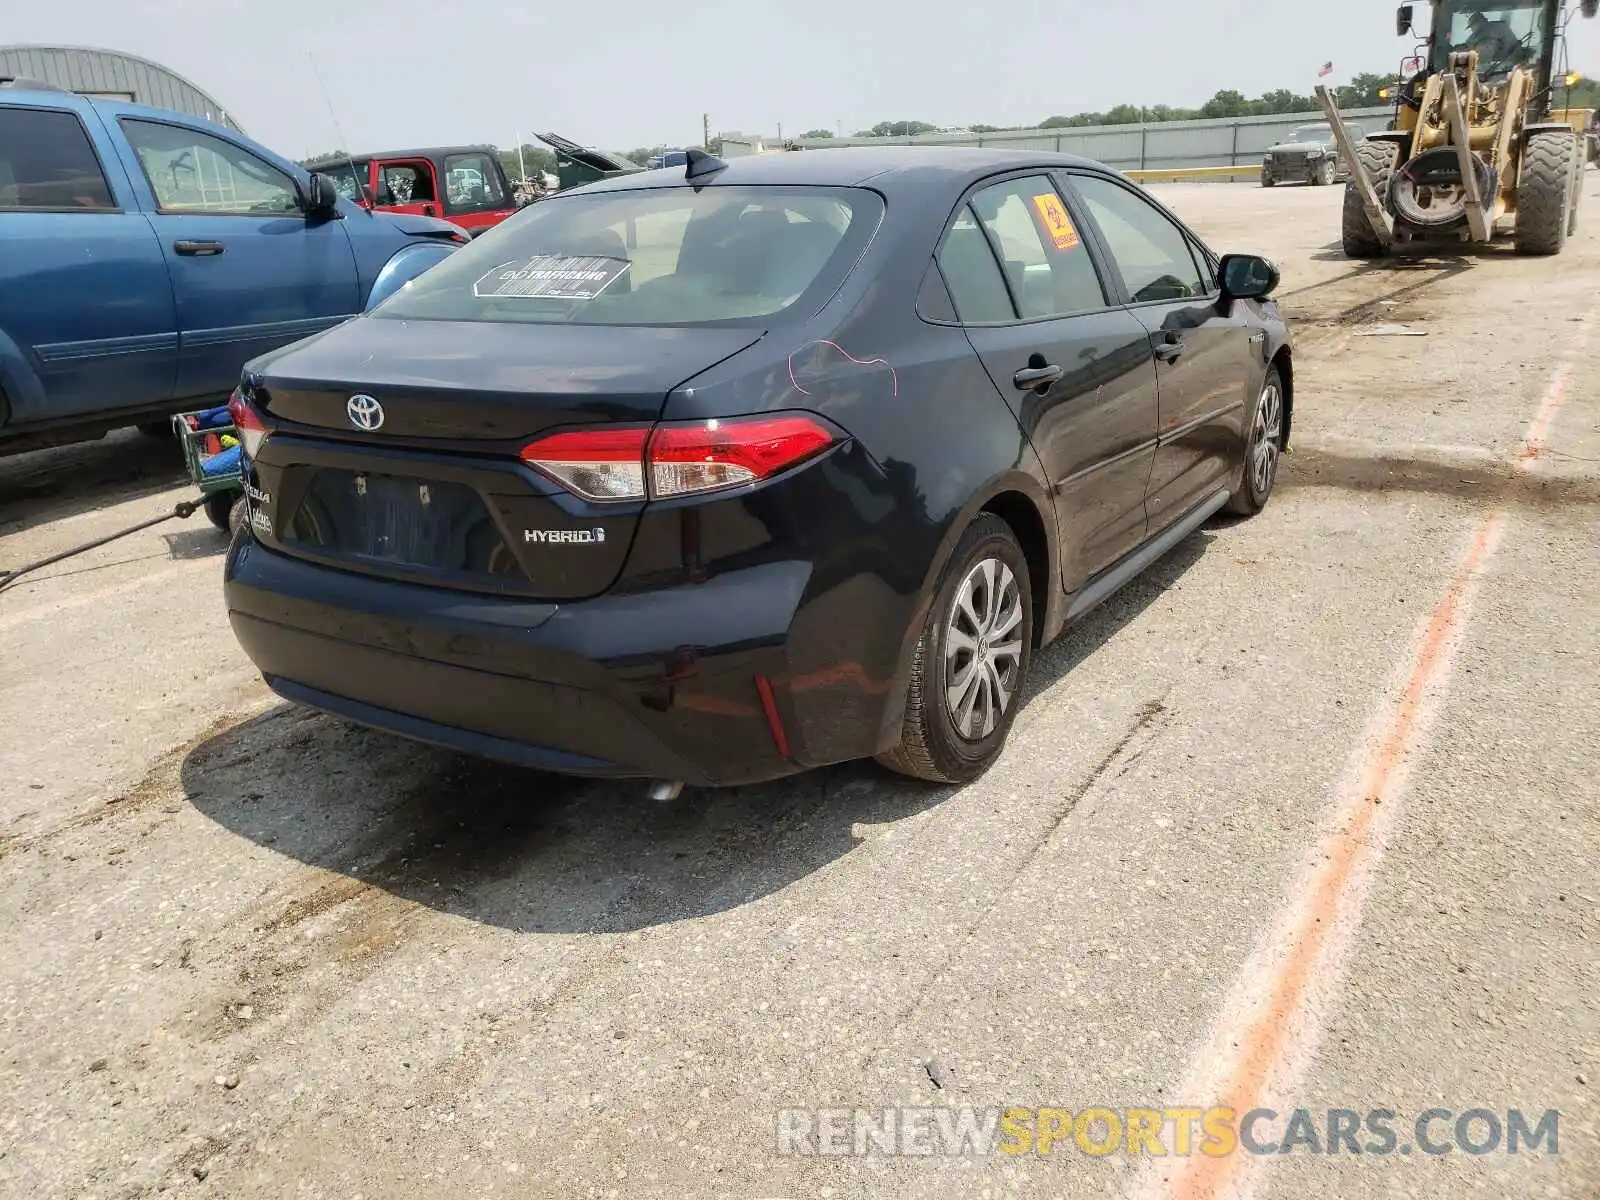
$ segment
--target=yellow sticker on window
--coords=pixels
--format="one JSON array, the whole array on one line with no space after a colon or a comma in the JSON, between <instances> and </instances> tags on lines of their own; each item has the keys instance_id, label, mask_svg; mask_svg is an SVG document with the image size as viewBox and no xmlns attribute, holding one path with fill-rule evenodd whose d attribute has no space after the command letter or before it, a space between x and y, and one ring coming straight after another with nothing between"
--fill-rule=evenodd
<instances>
[{"instance_id":1,"label":"yellow sticker on window","mask_svg":"<svg viewBox=\"0 0 1600 1200\"><path fill-rule=\"evenodd\" d=\"M1080 238L1059 196L1053 192L1033 196L1033 203L1054 246L1059 251L1068 250L1078 245Z\"/></svg>"}]
</instances>

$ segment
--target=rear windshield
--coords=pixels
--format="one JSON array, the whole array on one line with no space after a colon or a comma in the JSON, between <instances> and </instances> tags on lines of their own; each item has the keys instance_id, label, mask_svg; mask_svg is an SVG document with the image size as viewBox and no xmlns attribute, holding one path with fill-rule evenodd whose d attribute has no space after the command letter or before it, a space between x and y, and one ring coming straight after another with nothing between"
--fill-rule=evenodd
<instances>
[{"instance_id":1,"label":"rear windshield","mask_svg":"<svg viewBox=\"0 0 1600 1200\"><path fill-rule=\"evenodd\" d=\"M883 204L875 193L855 188L712 185L698 190L684 186L564 195L532 204L424 273L375 309L373 315L385 318L619 325L693 325L765 319L785 311L814 288L834 287L878 224Z\"/></svg>"}]
</instances>

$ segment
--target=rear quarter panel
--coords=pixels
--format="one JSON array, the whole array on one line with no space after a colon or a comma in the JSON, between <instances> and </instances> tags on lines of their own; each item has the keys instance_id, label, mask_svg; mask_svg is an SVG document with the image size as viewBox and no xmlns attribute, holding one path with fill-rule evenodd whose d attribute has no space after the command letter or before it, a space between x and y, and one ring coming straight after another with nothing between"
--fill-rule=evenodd
<instances>
[{"instance_id":1,"label":"rear quarter panel","mask_svg":"<svg viewBox=\"0 0 1600 1200\"><path fill-rule=\"evenodd\" d=\"M959 327L928 325L915 315L916 294L945 214L918 230L895 229L890 216L837 296L810 320L773 329L756 345L691 380L670 395L664 419L679 420L798 410L821 414L850 436L849 443L801 474L815 476L800 493L769 487L718 503L694 505L696 569L704 575L759 559L809 558L813 570L790 629L787 704L821 761L874 754L896 738L902 716L905 682L929 597L959 537L987 500L1003 490L1018 490L1037 504L1053 554L1054 516L1037 459ZM684 506L656 502L646 510L635 547L680 547ZM1045 578L1034 582L1049 597L1058 593L1053 557ZM682 561L657 566L683 570Z\"/></svg>"}]
</instances>

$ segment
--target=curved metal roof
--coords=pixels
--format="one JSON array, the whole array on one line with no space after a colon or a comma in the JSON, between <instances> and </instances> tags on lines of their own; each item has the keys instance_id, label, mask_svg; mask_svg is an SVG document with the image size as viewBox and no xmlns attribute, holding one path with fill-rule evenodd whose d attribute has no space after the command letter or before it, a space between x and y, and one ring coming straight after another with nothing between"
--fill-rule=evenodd
<instances>
[{"instance_id":1,"label":"curved metal roof","mask_svg":"<svg viewBox=\"0 0 1600 1200\"><path fill-rule=\"evenodd\" d=\"M82 94L130 97L135 102L198 116L244 132L220 102L191 81L172 70L143 57L114 50L76 46L18 45L0 47L0 74L24 77Z\"/></svg>"}]
</instances>

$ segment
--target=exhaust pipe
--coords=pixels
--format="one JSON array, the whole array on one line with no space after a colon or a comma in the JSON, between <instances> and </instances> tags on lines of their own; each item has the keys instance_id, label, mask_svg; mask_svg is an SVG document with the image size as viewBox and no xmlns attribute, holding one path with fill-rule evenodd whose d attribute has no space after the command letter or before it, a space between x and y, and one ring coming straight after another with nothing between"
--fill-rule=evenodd
<instances>
[{"instance_id":1,"label":"exhaust pipe","mask_svg":"<svg viewBox=\"0 0 1600 1200\"><path fill-rule=\"evenodd\" d=\"M683 781L653 780L648 785L647 794L651 800L662 803L667 803L677 799L684 786Z\"/></svg>"}]
</instances>

